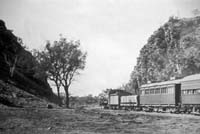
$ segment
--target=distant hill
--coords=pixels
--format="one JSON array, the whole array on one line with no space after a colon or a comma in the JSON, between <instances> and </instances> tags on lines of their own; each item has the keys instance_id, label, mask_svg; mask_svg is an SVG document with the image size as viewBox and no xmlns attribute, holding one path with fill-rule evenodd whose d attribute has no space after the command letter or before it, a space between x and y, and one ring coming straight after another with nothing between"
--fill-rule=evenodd
<instances>
[{"instance_id":1,"label":"distant hill","mask_svg":"<svg viewBox=\"0 0 200 134\"><path fill-rule=\"evenodd\" d=\"M147 42L140 51L140 54L137 60L137 64L132 71L130 80L126 87L127 90L138 89L138 85L144 84L148 82L148 81L155 82L168 80L172 77L182 77L193 74L200 73L200 17L190 18L182 18L182 19L175 17L170 17L168 22L167 22L162 26L155 31L149 38Z\"/></svg>"},{"instance_id":2,"label":"distant hill","mask_svg":"<svg viewBox=\"0 0 200 134\"><path fill-rule=\"evenodd\" d=\"M27 93L23 95L27 96L26 94L31 94L39 98L42 98L52 102L57 103L58 99L56 95L52 92L52 90L47 82L47 78L41 74L42 73L37 70L37 63L35 59L29 51L25 49L22 45L23 45L22 40L14 35L11 30L8 30L5 25L4 21L0 20L0 91L1 89L0 96L0 103L6 102L7 100L9 105L11 106L15 106L13 105L17 103L12 101L8 99L12 90L14 94L17 94L18 90L23 90L19 93L23 93L22 91L26 92ZM20 96L23 97L21 94L18 98L19 100ZM17 97L16 95L13 96ZM8 100L5 99L7 98ZM10 103L12 102L13 104Z\"/></svg>"}]
</instances>

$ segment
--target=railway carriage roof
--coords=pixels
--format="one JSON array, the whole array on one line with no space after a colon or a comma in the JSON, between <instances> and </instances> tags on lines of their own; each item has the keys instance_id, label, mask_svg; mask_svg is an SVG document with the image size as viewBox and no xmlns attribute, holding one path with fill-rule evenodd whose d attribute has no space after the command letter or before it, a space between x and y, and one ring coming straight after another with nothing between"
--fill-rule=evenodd
<instances>
[{"instance_id":1,"label":"railway carriage roof","mask_svg":"<svg viewBox=\"0 0 200 134\"><path fill-rule=\"evenodd\" d=\"M199 80L200 80L200 74L196 74L188 76L187 76L182 79L183 82L186 81Z\"/></svg>"},{"instance_id":2,"label":"railway carriage roof","mask_svg":"<svg viewBox=\"0 0 200 134\"><path fill-rule=\"evenodd\" d=\"M152 87L157 86L161 86L175 84L179 84L181 81L181 79L176 79L178 80L173 80L161 82L153 83L142 85L141 88Z\"/></svg>"},{"instance_id":3,"label":"railway carriage roof","mask_svg":"<svg viewBox=\"0 0 200 134\"><path fill-rule=\"evenodd\" d=\"M190 75L185 77L181 79L167 81L154 83L146 84L142 85L141 88L153 87L157 86L161 86L174 84L178 84L183 82L196 80L200 80L200 74L193 74L195 75Z\"/></svg>"},{"instance_id":4,"label":"railway carriage roof","mask_svg":"<svg viewBox=\"0 0 200 134\"><path fill-rule=\"evenodd\" d=\"M108 94L111 95L130 95L132 94L124 90L116 89L114 90L110 90Z\"/></svg>"}]
</instances>

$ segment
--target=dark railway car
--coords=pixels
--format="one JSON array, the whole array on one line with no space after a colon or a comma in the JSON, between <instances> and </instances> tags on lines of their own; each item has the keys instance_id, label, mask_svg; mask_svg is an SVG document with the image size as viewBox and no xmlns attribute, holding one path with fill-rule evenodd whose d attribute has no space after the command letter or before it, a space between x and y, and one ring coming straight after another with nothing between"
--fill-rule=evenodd
<instances>
[{"instance_id":1,"label":"dark railway car","mask_svg":"<svg viewBox=\"0 0 200 134\"><path fill-rule=\"evenodd\" d=\"M181 84L181 91L182 93L181 98L182 102L182 106L185 107L186 112L200 112L200 74L195 74L197 75L191 75L186 77L182 79Z\"/></svg>"},{"instance_id":2,"label":"dark railway car","mask_svg":"<svg viewBox=\"0 0 200 134\"><path fill-rule=\"evenodd\" d=\"M174 112L181 102L180 98L181 96L181 89L180 80L172 80L163 82L147 84L141 86L140 93L141 91L140 98L140 106L146 111L157 111L157 112L161 111L165 111Z\"/></svg>"}]
</instances>

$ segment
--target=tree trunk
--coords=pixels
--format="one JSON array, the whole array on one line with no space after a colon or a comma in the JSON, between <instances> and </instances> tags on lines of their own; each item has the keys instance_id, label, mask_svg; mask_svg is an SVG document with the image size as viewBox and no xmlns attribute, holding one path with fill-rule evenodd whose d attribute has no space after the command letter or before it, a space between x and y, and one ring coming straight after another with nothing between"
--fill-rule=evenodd
<instances>
[{"instance_id":1,"label":"tree trunk","mask_svg":"<svg viewBox=\"0 0 200 134\"><path fill-rule=\"evenodd\" d=\"M136 79L138 87L136 90L136 94L139 95L140 95L140 89L139 91L141 84L140 86L140 82L138 77L138 75Z\"/></svg>"},{"instance_id":2,"label":"tree trunk","mask_svg":"<svg viewBox=\"0 0 200 134\"><path fill-rule=\"evenodd\" d=\"M15 68L17 63L18 57L19 56L16 56L13 64L10 68L10 73L11 77L13 77Z\"/></svg>"},{"instance_id":3,"label":"tree trunk","mask_svg":"<svg viewBox=\"0 0 200 134\"><path fill-rule=\"evenodd\" d=\"M60 90L57 86L57 95L60 100Z\"/></svg>"},{"instance_id":4,"label":"tree trunk","mask_svg":"<svg viewBox=\"0 0 200 134\"><path fill-rule=\"evenodd\" d=\"M69 108L69 91L68 93L69 86L66 86L64 87L66 96L65 95L66 99L65 100L66 108Z\"/></svg>"},{"instance_id":5,"label":"tree trunk","mask_svg":"<svg viewBox=\"0 0 200 134\"><path fill-rule=\"evenodd\" d=\"M12 64L12 60L8 58L8 55L4 54L6 53L3 53L5 62L6 62L9 67L10 78L11 77L13 77L15 68L17 63L18 57L19 56L15 56L14 61Z\"/></svg>"},{"instance_id":6,"label":"tree trunk","mask_svg":"<svg viewBox=\"0 0 200 134\"><path fill-rule=\"evenodd\" d=\"M57 81L54 81L56 85L57 91L57 95L59 100L58 105L61 106L62 105L62 101L60 95L60 87Z\"/></svg>"},{"instance_id":7,"label":"tree trunk","mask_svg":"<svg viewBox=\"0 0 200 134\"><path fill-rule=\"evenodd\" d=\"M58 104L59 102L59 106L63 105L62 104L61 98L60 95L60 89L61 88L57 87L57 95L59 100Z\"/></svg>"},{"instance_id":8,"label":"tree trunk","mask_svg":"<svg viewBox=\"0 0 200 134\"><path fill-rule=\"evenodd\" d=\"M182 74L182 70L179 64L177 62L176 67L177 70L179 76L180 75Z\"/></svg>"}]
</instances>

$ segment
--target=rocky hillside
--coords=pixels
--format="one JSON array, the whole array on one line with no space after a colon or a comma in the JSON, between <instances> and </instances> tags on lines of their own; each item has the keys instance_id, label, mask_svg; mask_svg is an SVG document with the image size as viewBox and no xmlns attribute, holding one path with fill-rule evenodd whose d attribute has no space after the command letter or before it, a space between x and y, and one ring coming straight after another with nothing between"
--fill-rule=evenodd
<instances>
[{"instance_id":1,"label":"rocky hillside","mask_svg":"<svg viewBox=\"0 0 200 134\"><path fill-rule=\"evenodd\" d=\"M15 36L12 32L12 31L7 29L4 22L0 19L0 103L9 105L10 106L23 106L23 102L17 101L18 100L26 98L26 97L28 93L28 98L33 95L37 98L42 98L52 102L58 102L58 98L57 97L52 91L52 90L47 82L47 78L41 74L37 68L37 63L35 59L30 52L23 47L23 43L21 39ZM17 98L16 100L14 99L12 98ZM22 104L17 104L20 103Z\"/></svg>"},{"instance_id":2,"label":"rocky hillside","mask_svg":"<svg viewBox=\"0 0 200 134\"><path fill-rule=\"evenodd\" d=\"M38 97L21 89L16 87L15 85L3 82L4 81L0 80L0 108L10 107L27 108L46 108L50 103L54 108L57 107L58 109L58 106L53 103L49 102L48 100L44 98Z\"/></svg>"},{"instance_id":3,"label":"rocky hillside","mask_svg":"<svg viewBox=\"0 0 200 134\"><path fill-rule=\"evenodd\" d=\"M140 54L137 60L137 64L132 72L130 80L128 84L126 85L127 89L138 89L138 85L144 84L148 82L148 81L155 82L168 80L172 77L182 77L193 74L200 73L200 17L190 18L185 18L181 19L176 17L170 17L168 22L167 22L152 34L148 40L146 45L141 49Z\"/></svg>"}]
</instances>

